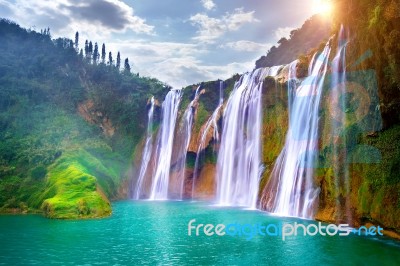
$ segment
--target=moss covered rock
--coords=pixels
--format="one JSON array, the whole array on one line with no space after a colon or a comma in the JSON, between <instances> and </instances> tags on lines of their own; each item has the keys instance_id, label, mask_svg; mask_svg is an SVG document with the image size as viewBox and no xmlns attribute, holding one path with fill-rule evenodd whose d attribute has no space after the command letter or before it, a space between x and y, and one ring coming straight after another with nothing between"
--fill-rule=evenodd
<instances>
[{"instance_id":1,"label":"moss covered rock","mask_svg":"<svg viewBox=\"0 0 400 266\"><path fill-rule=\"evenodd\" d=\"M65 153L48 169L47 181L45 190L38 195L38 199L43 200L41 207L46 217L62 219L95 218L103 217L111 215L111 206L107 196L113 196L114 188L109 188L117 185L113 181L118 180L120 174L119 169L117 164L114 165L108 164L106 159L100 159L96 157L91 153L83 149L78 150Z\"/></svg>"}]
</instances>

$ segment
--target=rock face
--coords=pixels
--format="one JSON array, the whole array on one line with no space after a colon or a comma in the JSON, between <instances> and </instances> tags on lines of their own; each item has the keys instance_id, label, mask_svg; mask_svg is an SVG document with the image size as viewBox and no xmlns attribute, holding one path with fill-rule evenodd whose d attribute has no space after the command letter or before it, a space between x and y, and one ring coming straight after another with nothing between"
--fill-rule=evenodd
<instances>
[{"instance_id":1,"label":"rock face","mask_svg":"<svg viewBox=\"0 0 400 266\"><path fill-rule=\"evenodd\" d=\"M344 135L332 137L329 119L331 119L328 108L330 99L327 93L321 105L320 118L323 122L320 129L319 152L319 161L315 181L321 189L318 202L316 219L328 222L345 222L357 226L369 221L383 226L388 229L400 231L400 201L400 184L398 176L400 169L400 130L399 126L380 132L359 132L351 124L342 129ZM274 164L283 147L288 127L287 73L285 68L276 79L266 78L263 89L263 151L262 158L265 169L260 184L259 207L264 209L266 204L262 197L276 191L272 189L265 191L265 185L269 178ZM209 163L202 167L194 190L199 198L212 199L215 187L215 164ZM341 160L338 165L326 163L337 157L343 157L345 153L348 159L345 163ZM334 144L348 148L339 150L336 154L331 150ZM304 73L304 67L300 65L298 71ZM206 137L211 139L211 133ZM346 172L347 179L343 178Z\"/></svg>"},{"instance_id":2,"label":"rock face","mask_svg":"<svg viewBox=\"0 0 400 266\"><path fill-rule=\"evenodd\" d=\"M215 185L216 187L215 181L216 165L211 163L206 163L202 168L201 172L197 180L195 180L195 184L193 192L193 197L197 199L207 200L211 200L214 198L215 192Z\"/></svg>"},{"instance_id":3,"label":"rock face","mask_svg":"<svg viewBox=\"0 0 400 266\"><path fill-rule=\"evenodd\" d=\"M87 101L83 103L78 106L78 111L81 116L88 122L92 124L98 125L106 136L111 137L113 136L115 132L115 128L114 128L111 120L101 112L95 109L94 102L91 100L87 100Z\"/></svg>"}]
</instances>

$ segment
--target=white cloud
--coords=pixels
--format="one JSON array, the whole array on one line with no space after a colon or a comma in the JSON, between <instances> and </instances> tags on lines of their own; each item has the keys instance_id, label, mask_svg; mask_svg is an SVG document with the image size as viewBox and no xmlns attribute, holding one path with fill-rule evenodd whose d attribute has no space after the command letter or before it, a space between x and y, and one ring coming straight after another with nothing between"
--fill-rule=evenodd
<instances>
[{"instance_id":1,"label":"white cloud","mask_svg":"<svg viewBox=\"0 0 400 266\"><path fill-rule=\"evenodd\" d=\"M236 31L243 25L247 23L251 23L259 21L254 17L254 11L244 12L242 8L237 8L239 9L235 9L233 13L227 13L221 18L212 18L205 14L201 14L199 13L190 17L189 21L194 25L198 27L197 36L193 38L194 40L206 43L212 43L226 32Z\"/></svg>"},{"instance_id":2,"label":"white cloud","mask_svg":"<svg viewBox=\"0 0 400 266\"><path fill-rule=\"evenodd\" d=\"M89 0L84 2L76 0L53 0L31 1L17 0L7 6L13 11L10 16L23 26L28 27L34 26L40 28L50 27L53 34L60 36L70 36L72 32L79 30L82 36L93 38L103 39L116 32L124 32L130 30L136 33L147 34L149 35L154 34L154 27L147 24L145 20L135 15L132 8L120 0Z\"/></svg>"},{"instance_id":3,"label":"white cloud","mask_svg":"<svg viewBox=\"0 0 400 266\"><path fill-rule=\"evenodd\" d=\"M216 6L216 4L211 0L201 0L201 2L204 8L206 8L208 10L213 10Z\"/></svg>"},{"instance_id":4,"label":"white cloud","mask_svg":"<svg viewBox=\"0 0 400 266\"><path fill-rule=\"evenodd\" d=\"M255 11L245 12L244 13L243 8L237 8L239 9L235 9L234 13L230 14L228 14L222 18L227 25L227 29L230 31L238 30L243 24L247 23L258 22L258 21L254 16Z\"/></svg>"},{"instance_id":5,"label":"white cloud","mask_svg":"<svg viewBox=\"0 0 400 266\"><path fill-rule=\"evenodd\" d=\"M292 27L281 27L277 28L274 32L274 34L277 40L279 40L284 37L288 39L290 36L290 32L295 29Z\"/></svg>"},{"instance_id":6,"label":"white cloud","mask_svg":"<svg viewBox=\"0 0 400 266\"><path fill-rule=\"evenodd\" d=\"M114 51L121 51L121 58L129 57L133 73L139 72L141 75L154 77L169 84L175 88L180 88L191 84L198 83L203 81L221 79L226 79L237 73L242 73L251 69L254 67L254 60L242 63L232 63L227 65L209 64L200 59L209 52L201 44L163 42L147 42L143 40L121 41L116 40L116 42L106 44L106 48L113 50L114 60L116 55Z\"/></svg>"},{"instance_id":7,"label":"white cloud","mask_svg":"<svg viewBox=\"0 0 400 266\"><path fill-rule=\"evenodd\" d=\"M252 61L241 63L234 62L227 65L207 65L195 58L191 57L181 58L167 59L155 65L156 72L159 73L160 77L166 80L176 88L178 88L192 84L199 83L205 81L220 79L226 79L237 73L243 73L254 67L254 61Z\"/></svg>"},{"instance_id":8,"label":"white cloud","mask_svg":"<svg viewBox=\"0 0 400 266\"><path fill-rule=\"evenodd\" d=\"M166 59L167 58L184 57L191 56L194 54L198 55L202 53L202 49L195 44L182 43L166 42L150 42L142 40L125 40L127 41L116 40L116 42L111 42L106 45L113 50L117 50L122 51L129 54L133 56L132 59L137 58L136 61L138 63L155 63Z\"/></svg>"},{"instance_id":9,"label":"white cloud","mask_svg":"<svg viewBox=\"0 0 400 266\"><path fill-rule=\"evenodd\" d=\"M270 49L272 45L270 44L264 44L245 40L242 40L234 42L229 42L220 46L220 48L230 48L236 51L255 52L259 52L264 53L269 49Z\"/></svg>"},{"instance_id":10,"label":"white cloud","mask_svg":"<svg viewBox=\"0 0 400 266\"><path fill-rule=\"evenodd\" d=\"M121 58L129 57L133 73L134 72L138 72L142 75L155 77L167 83L176 88L179 88L190 83L192 80L191 75L197 75L189 70L194 68L200 61L196 58L207 52L203 48L196 44L167 42L150 42L142 40L138 40L122 41L116 40L116 42L107 43L106 48L115 51L121 51ZM114 51L113 56L115 57Z\"/></svg>"}]
</instances>

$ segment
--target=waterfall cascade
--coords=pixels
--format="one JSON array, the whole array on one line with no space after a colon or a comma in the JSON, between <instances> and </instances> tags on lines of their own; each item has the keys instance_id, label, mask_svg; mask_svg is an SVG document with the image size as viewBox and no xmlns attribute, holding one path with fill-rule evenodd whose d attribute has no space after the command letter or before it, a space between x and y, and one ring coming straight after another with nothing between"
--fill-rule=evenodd
<instances>
[{"instance_id":1,"label":"waterfall cascade","mask_svg":"<svg viewBox=\"0 0 400 266\"><path fill-rule=\"evenodd\" d=\"M263 81L266 76L275 76L281 67L272 67L274 68L257 69L250 73L244 74L236 84L228 100L223 116L223 128L217 164L217 185L216 200L218 205L235 206L243 206L251 208L256 208L259 185L259 179L262 171L261 156L261 141L262 107L261 102Z\"/></svg>"},{"instance_id":2,"label":"waterfall cascade","mask_svg":"<svg viewBox=\"0 0 400 266\"><path fill-rule=\"evenodd\" d=\"M266 209L279 215L312 218L314 214L314 206L319 193L319 189L314 183L314 171L318 146L318 131L319 109L323 86L328 66L328 62L331 49L329 41L320 55L316 54L310 64L309 70L310 75L306 78L298 85L293 76L296 62L292 63L289 68L289 77L293 80L288 82L289 118L289 127L284 147L278 158L272 171L267 187L276 193L270 197Z\"/></svg>"},{"instance_id":3,"label":"waterfall cascade","mask_svg":"<svg viewBox=\"0 0 400 266\"><path fill-rule=\"evenodd\" d=\"M178 177L179 189L179 196L178 194L179 199L183 199L183 193L185 177L186 162L187 152L191 138L193 122L194 122L195 106L199 99L200 95L200 86L198 86L195 92L195 95L193 99L189 104L184 113L182 122L180 126L180 134L182 137L179 144L178 159L178 165L179 173Z\"/></svg>"},{"instance_id":4,"label":"waterfall cascade","mask_svg":"<svg viewBox=\"0 0 400 266\"><path fill-rule=\"evenodd\" d=\"M200 139L196 155L194 170L192 181L192 198L195 197L194 193L196 181L198 177L200 169L200 161L202 153L205 149L207 145L206 140L207 142L207 137L208 133L212 128L213 132L213 139L214 143L218 143L219 139L218 118L219 120L221 110L223 106L223 92L224 82L220 80L219 89L219 103L217 107L213 113L207 121L200 135Z\"/></svg>"},{"instance_id":5,"label":"waterfall cascade","mask_svg":"<svg viewBox=\"0 0 400 266\"><path fill-rule=\"evenodd\" d=\"M223 98L223 81L220 82L220 91L219 104L203 126L199 134L197 150L191 187L192 198L195 198L196 182L199 177L201 158L210 143L218 143L216 172L215 202L222 206L240 206L255 209L257 205L260 179L263 169L261 158L262 100L263 80L268 76L279 78L284 77L287 70L288 92L288 112L289 124L284 146L274 165L264 193L262 203L267 210L280 215L307 218L313 218L320 188L315 184L314 177L317 162L319 131L319 113L324 84L328 71L331 47L330 40L322 52L314 54L308 68L308 76L301 81L296 77L298 60L284 67L280 66L260 69L242 75L236 83L225 105ZM183 114L179 130L176 130L178 110L182 95L182 90L172 90L168 93L162 106L162 122L157 136L156 147L152 148L151 128L154 106L154 98L148 115L149 119L145 145L134 198L138 199L142 197L143 181L149 162L155 163L152 176L150 200L165 200L169 198L183 198L185 191L185 170L187 153L192 135L193 125L196 108L200 95L200 85L196 90L195 95ZM345 66L345 55L346 43L340 43L340 36L337 54L332 63L332 87L342 91L344 86L336 86L345 82L346 77ZM178 169L176 177L170 178L171 165L174 171ZM180 134L178 139L174 145L175 133ZM221 118L222 128L217 124ZM337 95L345 92L337 90ZM330 127L334 130L335 124ZM337 162L341 165L346 162ZM335 95L335 90L330 93Z\"/></svg>"},{"instance_id":6,"label":"waterfall cascade","mask_svg":"<svg viewBox=\"0 0 400 266\"><path fill-rule=\"evenodd\" d=\"M164 200L168 199L168 193L170 170L175 128L178 112L179 105L182 95L182 90L171 90L167 95L162 106L162 123L157 137L156 158L156 167L152 182L150 198L152 200Z\"/></svg>"},{"instance_id":7,"label":"waterfall cascade","mask_svg":"<svg viewBox=\"0 0 400 266\"><path fill-rule=\"evenodd\" d=\"M133 196L134 197L132 198L137 200L141 198L144 193L143 193L142 189L144 178L150 162L153 144L152 142L153 140L153 136L152 132L153 128L153 117L154 113L155 101L154 97L152 97L150 103L150 107L148 113L148 122L146 136L146 140L145 145L143 150L143 154L141 164L136 185Z\"/></svg>"}]
</instances>

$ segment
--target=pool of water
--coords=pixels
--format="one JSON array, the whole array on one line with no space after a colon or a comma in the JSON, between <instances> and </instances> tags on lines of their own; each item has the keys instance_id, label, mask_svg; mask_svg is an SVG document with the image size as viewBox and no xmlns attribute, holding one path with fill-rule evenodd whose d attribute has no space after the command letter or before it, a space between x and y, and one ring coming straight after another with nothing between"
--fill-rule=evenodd
<instances>
[{"instance_id":1,"label":"pool of water","mask_svg":"<svg viewBox=\"0 0 400 266\"><path fill-rule=\"evenodd\" d=\"M283 241L281 236L256 236L248 240L246 236L217 235L207 236L203 233L196 237L193 229L192 236L188 236L188 222L196 218L195 224L258 224L262 225L299 222L307 225L315 222L271 216L263 212L211 206L206 203L172 202L122 201L113 204L113 215L107 219L75 221L51 220L38 215L0 215L0 265L34 264L43 265L53 264L74 265L158 265L302 265L400 265L400 243L383 237L359 236L353 235L345 236L289 236Z\"/></svg>"}]
</instances>

